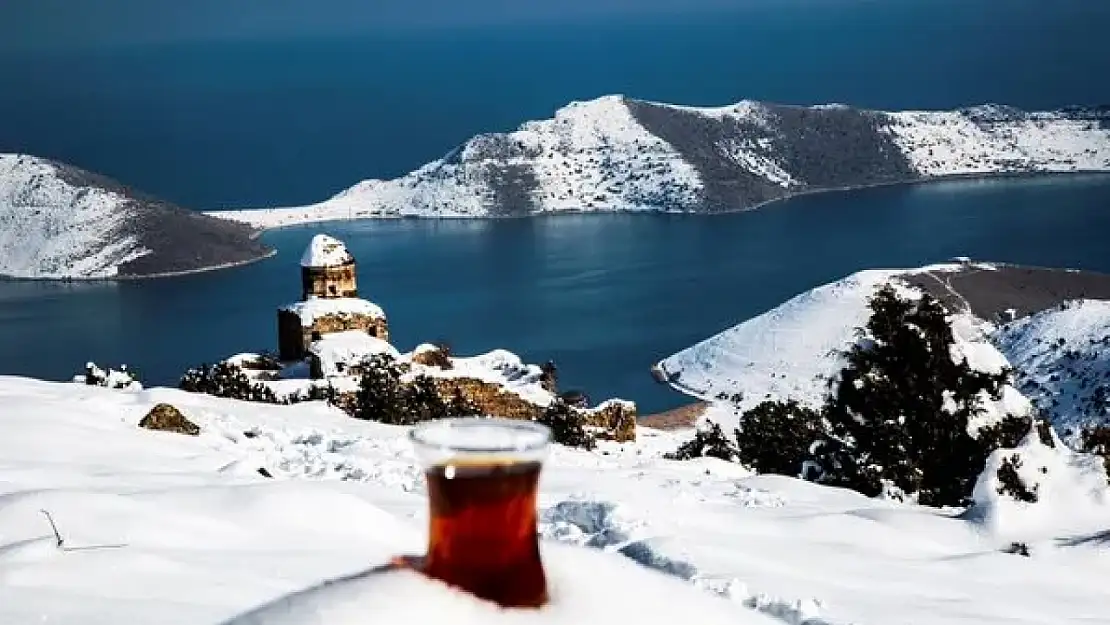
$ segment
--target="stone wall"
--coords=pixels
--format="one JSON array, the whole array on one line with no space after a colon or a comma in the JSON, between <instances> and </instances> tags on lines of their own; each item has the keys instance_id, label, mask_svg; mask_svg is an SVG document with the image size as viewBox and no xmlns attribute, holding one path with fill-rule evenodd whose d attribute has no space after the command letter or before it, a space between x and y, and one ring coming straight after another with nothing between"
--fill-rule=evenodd
<instances>
[{"instance_id":1,"label":"stone wall","mask_svg":"<svg viewBox=\"0 0 1110 625\"><path fill-rule=\"evenodd\" d=\"M634 403L615 400L610 400L594 408L573 410L584 417L587 425L599 429L598 437L621 442L636 440L637 411Z\"/></svg>"},{"instance_id":2,"label":"stone wall","mask_svg":"<svg viewBox=\"0 0 1110 625\"><path fill-rule=\"evenodd\" d=\"M302 300L306 300L311 296L326 298L357 298L356 272L355 263L353 262L344 265L333 267L301 267L302 285Z\"/></svg>"},{"instance_id":3,"label":"stone wall","mask_svg":"<svg viewBox=\"0 0 1110 625\"><path fill-rule=\"evenodd\" d=\"M278 310L278 328L279 358L284 361L301 360L308 356L308 348L315 339L329 333L351 330L363 330L372 336L388 342L389 338L388 323L385 318L350 313L320 316L316 318L311 326L302 326L300 315L286 310Z\"/></svg>"},{"instance_id":4,"label":"stone wall","mask_svg":"<svg viewBox=\"0 0 1110 625\"><path fill-rule=\"evenodd\" d=\"M490 416L515 419L534 420L543 414L543 408L527 401L515 393L509 392L498 385L473 378L459 377L446 378L432 377L438 392L445 401L450 401L458 389L462 396L474 404L481 413Z\"/></svg>"}]
</instances>

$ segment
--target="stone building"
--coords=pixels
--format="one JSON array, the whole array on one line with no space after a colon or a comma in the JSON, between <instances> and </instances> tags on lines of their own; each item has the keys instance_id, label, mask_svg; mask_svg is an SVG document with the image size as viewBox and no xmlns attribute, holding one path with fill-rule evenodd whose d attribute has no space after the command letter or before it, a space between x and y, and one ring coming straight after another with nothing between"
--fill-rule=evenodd
<instances>
[{"instance_id":1,"label":"stone building","mask_svg":"<svg viewBox=\"0 0 1110 625\"><path fill-rule=\"evenodd\" d=\"M307 357L312 343L328 334L356 330L366 332L369 336L389 342L387 318L380 307L357 296L356 262L342 242L326 234L318 234L311 241L301 258L301 300L280 308L277 317L279 358L284 361L302 360Z\"/></svg>"}]
</instances>

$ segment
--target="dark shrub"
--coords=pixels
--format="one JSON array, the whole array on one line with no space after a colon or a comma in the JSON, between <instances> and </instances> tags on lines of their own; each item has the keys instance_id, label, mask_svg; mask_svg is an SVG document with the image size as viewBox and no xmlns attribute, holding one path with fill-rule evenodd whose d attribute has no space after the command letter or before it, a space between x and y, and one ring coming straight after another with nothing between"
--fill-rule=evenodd
<instances>
[{"instance_id":1,"label":"dark shrub","mask_svg":"<svg viewBox=\"0 0 1110 625\"><path fill-rule=\"evenodd\" d=\"M739 453L736 446L721 429L720 425L714 422L710 422L703 428L699 428L696 432L694 438L682 444L674 451L664 455L665 459L678 460L689 460L702 457L711 457L732 462L738 461Z\"/></svg>"},{"instance_id":2,"label":"dark shrub","mask_svg":"<svg viewBox=\"0 0 1110 625\"><path fill-rule=\"evenodd\" d=\"M761 473L772 473L793 476L801 475L803 464L809 457L812 445L826 435L826 428L821 414L814 410L800 405L794 399L786 402L764 401L743 414L736 435L738 459L741 463Z\"/></svg>"}]
</instances>

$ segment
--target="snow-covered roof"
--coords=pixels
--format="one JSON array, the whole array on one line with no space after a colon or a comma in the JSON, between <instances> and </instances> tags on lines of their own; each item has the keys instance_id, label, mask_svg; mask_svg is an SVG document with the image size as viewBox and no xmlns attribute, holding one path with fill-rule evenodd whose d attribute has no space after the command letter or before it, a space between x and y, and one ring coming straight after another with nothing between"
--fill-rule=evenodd
<instances>
[{"instance_id":1,"label":"snow-covered roof","mask_svg":"<svg viewBox=\"0 0 1110 625\"><path fill-rule=\"evenodd\" d=\"M346 331L326 334L320 339L312 343L309 351L319 359L324 376L331 376L343 373L337 365L345 365L343 369L376 354L387 354L395 358L399 357L399 352L386 341L373 337L361 330Z\"/></svg>"},{"instance_id":2,"label":"snow-covered roof","mask_svg":"<svg viewBox=\"0 0 1110 625\"><path fill-rule=\"evenodd\" d=\"M302 326L307 327L311 326L317 318L332 315L363 315L378 318L385 318L385 312L375 304L366 300L357 298L310 298L306 300L287 305L282 309L296 314L300 317Z\"/></svg>"},{"instance_id":3,"label":"snow-covered roof","mask_svg":"<svg viewBox=\"0 0 1110 625\"><path fill-rule=\"evenodd\" d=\"M325 234L317 234L313 238L302 255L300 263L302 267L318 268L323 267L334 267L354 262L353 258L342 241Z\"/></svg>"}]
</instances>

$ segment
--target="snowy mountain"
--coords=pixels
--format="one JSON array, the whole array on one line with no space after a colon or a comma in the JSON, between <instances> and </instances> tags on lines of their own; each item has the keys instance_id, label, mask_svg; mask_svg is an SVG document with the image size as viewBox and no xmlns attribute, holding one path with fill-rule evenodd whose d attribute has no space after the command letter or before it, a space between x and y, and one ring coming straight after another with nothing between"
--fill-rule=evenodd
<instances>
[{"instance_id":1,"label":"snowy mountain","mask_svg":"<svg viewBox=\"0 0 1110 625\"><path fill-rule=\"evenodd\" d=\"M992 372L1008 366L1015 370L1015 387L1009 387L991 414L1026 413L1034 406L1042 409L1069 441L1077 426L1110 420L1110 274L963 261L920 268L863 271L800 294L775 308L706 339L657 363L655 374L682 392L706 401L741 393L744 399L735 406L742 412L767 399L793 399L813 407L821 406L831 381L844 365L840 352L856 340L855 328L863 326L870 315L866 300L880 285L891 283L905 296L933 295L954 312L952 323L957 345L954 358L966 357L973 369ZM731 431L739 414L731 404L717 403L705 415Z\"/></svg>"},{"instance_id":2,"label":"snowy mountain","mask_svg":"<svg viewBox=\"0 0 1110 625\"><path fill-rule=\"evenodd\" d=\"M196 213L138 193L114 181L68 165L26 155L0 154L0 275L24 278L92 278L137 277L182 273L249 262L270 255L273 251L253 239L253 229Z\"/></svg>"},{"instance_id":3,"label":"snowy mountain","mask_svg":"<svg viewBox=\"0 0 1110 625\"><path fill-rule=\"evenodd\" d=\"M1075 300L1007 324L995 331L993 339L1015 368L1017 385L1056 425L1064 437L1073 441L1083 427L1098 424L1110 424L1110 301L1096 300Z\"/></svg>"},{"instance_id":4,"label":"snowy mountain","mask_svg":"<svg viewBox=\"0 0 1110 625\"><path fill-rule=\"evenodd\" d=\"M1104 580L1110 575L1104 540L1110 517L1105 472L1091 458L1037 444L1035 437L990 459L996 465L1019 455L1027 483L1044 497L1031 505L1001 496L990 472L981 477L974 506L964 514L875 499L782 476L754 476L738 465L707 458L683 462L662 459L684 435L641 429L635 443L603 443L595 453L556 446L544 466L539 502L542 556L553 587L551 607L535 612L503 612L410 574L390 577L355 575L399 554L423 551L428 520L426 488L404 428L353 419L319 401L286 407L229 400L170 389L121 390L0 375L0 623L316 624L399 623L605 623L621 621L804 625L1001 625L1093 622L1110 611ZM172 404L199 427L199 436L150 431L136 425L158 403ZM1031 557L1012 554L1011 541L1024 541Z\"/></svg>"},{"instance_id":5,"label":"snowy mountain","mask_svg":"<svg viewBox=\"0 0 1110 625\"><path fill-rule=\"evenodd\" d=\"M481 134L410 174L394 180L366 180L321 203L310 206L210 213L264 227L333 219L380 216L513 216L556 211L637 210L712 212L743 209L801 193L953 176L1043 172L1110 171L1110 107L1065 109L1049 112L1027 112L1009 107L988 105L953 111L884 112L833 105L802 107L747 101L721 108L697 108L656 103L607 95L591 101L572 103L556 112L552 119L525 122L516 132Z\"/></svg>"}]
</instances>

